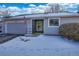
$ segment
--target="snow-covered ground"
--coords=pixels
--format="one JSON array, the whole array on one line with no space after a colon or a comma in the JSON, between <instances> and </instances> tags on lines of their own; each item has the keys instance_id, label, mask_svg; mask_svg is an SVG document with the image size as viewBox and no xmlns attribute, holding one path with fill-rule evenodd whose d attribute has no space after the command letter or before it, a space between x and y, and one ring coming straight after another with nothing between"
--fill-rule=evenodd
<instances>
[{"instance_id":1,"label":"snow-covered ground","mask_svg":"<svg viewBox=\"0 0 79 59\"><path fill-rule=\"evenodd\" d=\"M15 55L13 56L20 55L27 55L25 56L31 55L31 56L35 55L38 56L36 55L41 56L49 56L54 55L52 56L57 55L55 56L59 55L63 55L61 56L65 55L69 55L67 56L72 55L79 55L79 42L76 42L65 39L67 38L62 38L59 36L52 36L40 35L36 37L27 37L27 38L23 36L18 37L11 40L5 43L1 44L0 45L0 55ZM25 42L20 39L20 38L27 39L31 39L29 41Z\"/></svg>"}]
</instances>

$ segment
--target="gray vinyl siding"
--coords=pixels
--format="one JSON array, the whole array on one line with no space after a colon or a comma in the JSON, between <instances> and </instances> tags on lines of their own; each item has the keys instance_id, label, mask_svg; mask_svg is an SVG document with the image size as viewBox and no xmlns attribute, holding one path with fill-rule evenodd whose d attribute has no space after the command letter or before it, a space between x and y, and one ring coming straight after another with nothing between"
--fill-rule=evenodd
<instances>
[{"instance_id":1,"label":"gray vinyl siding","mask_svg":"<svg viewBox=\"0 0 79 59\"><path fill-rule=\"evenodd\" d=\"M57 27L48 27L48 19L45 19L44 22L44 34L58 34L59 30L59 26ZM71 18L60 18L60 25L68 23L79 23L79 17L75 17Z\"/></svg>"},{"instance_id":2,"label":"gray vinyl siding","mask_svg":"<svg viewBox=\"0 0 79 59\"><path fill-rule=\"evenodd\" d=\"M75 18L71 17L73 18L61 18L60 24L71 23L79 23L79 17L73 17Z\"/></svg>"},{"instance_id":3,"label":"gray vinyl siding","mask_svg":"<svg viewBox=\"0 0 79 59\"><path fill-rule=\"evenodd\" d=\"M58 34L58 28L60 27L48 27L48 18L35 18L27 20L28 21L27 24L27 32L29 32L29 30L32 34L32 20L38 20L43 19L44 20L43 24L44 22L43 27L44 27L43 30L44 31L43 34Z\"/></svg>"},{"instance_id":4,"label":"gray vinyl siding","mask_svg":"<svg viewBox=\"0 0 79 59\"><path fill-rule=\"evenodd\" d=\"M27 34L32 34L32 19L28 19L27 22L26 27L27 25Z\"/></svg>"},{"instance_id":5,"label":"gray vinyl siding","mask_svg":"<svg viewBox=\"0 0 79 59\"><path fill-rule=\"evenodd\" d=\"M31 19L25 19L27 20L25 25L25 23L17 23L19 24L13 23L6 23L2 25L4 27L2 29L3 33L17 34L32 34L32 27L33 23L32 25L32 20L38 19L37 20L43 19L44 20L44 24L43 28L44 26L43 30L44 30L43 34L58 34L59 30L59 26L57 27L49 27L48 24L48 19L50 18L33 18ZM67 23L79 23L79 17L71 17L73 18L69 17L71 18L64 17L60 18L59 16L60 20L60 25ZM52 18L54 18L53 16ZM7 29L6 28L7 25ZM7 30L7 32L5 31ZM1 24L0 23L0 25L1 25ZM5 27L5 25L6 25L6 26Z\"/></svg>"},{"instance_id":6,"label":"gray vinyl siding","mask_svg":"<svg viewBox=\"0 0 79 59\"><path fill-rule=\"evenodd\" d=\"M49 27L48 24L48 19L44 19L44 34L58 34L58 28L60 27Z\"/></svg>"}]
</instances>

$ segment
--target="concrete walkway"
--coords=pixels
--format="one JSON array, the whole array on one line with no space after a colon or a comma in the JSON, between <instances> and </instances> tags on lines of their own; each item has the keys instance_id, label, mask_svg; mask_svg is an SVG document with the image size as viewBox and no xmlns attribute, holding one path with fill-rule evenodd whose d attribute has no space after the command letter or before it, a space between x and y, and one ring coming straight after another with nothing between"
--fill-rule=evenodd
<instances>
[{"instance_id":1,"label":"concrete walkway","mask_svg":"<svg viewBox=\"0 0 79 59\"><path fill-rule=\"evenodd\" d=\"M35 56L33 55L38 56L64 56L62 55L66 56L70 56L75 55L73 56L78 55L79 55L79 42L76 42L65 39L67 38L62 38L59 36L53 36L39 35L41 36L33 37L26 37L22 36L15 38L14 39L9 41L5 43L0 45L0 55L14 55L15 56L20 55L18 56L23 55L29 56L27 55ZM29 40L25 42L19 38L27 39Z\"/></svg>"}]
</instances>

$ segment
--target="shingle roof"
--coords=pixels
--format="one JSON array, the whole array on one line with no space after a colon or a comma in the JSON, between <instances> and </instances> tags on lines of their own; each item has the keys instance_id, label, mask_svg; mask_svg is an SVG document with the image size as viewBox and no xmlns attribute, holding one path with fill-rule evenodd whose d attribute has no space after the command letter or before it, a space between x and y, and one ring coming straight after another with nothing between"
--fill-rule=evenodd
<instances>
[{"instance_id":1,"label":"shingle roof","mask_svg":"<svg viewBox=\"0 0 79 59\"><path fill-rule=\"evenodd\" d=\"M18 19L27 18L31 18L44 17L71 17L75 16L73 17L78 16L79 18L79 14L77 13L42 13L38 14L26 14L22 15L14 16L10 18L7 19Z\"/></svg>"},{"instance_id":2,"label":"shingle roof","mask_svg":"<svg viewBox=\"0 0 79 59\"><path fill-rule=\"evenodd\" d=\"M27 18L36 17L64 17L67 16L65 17L70 16L79 16L79 14L77 13L49 13L47 14L38 14L28 15L24 16Z\"/></svg>"}]
</instances>

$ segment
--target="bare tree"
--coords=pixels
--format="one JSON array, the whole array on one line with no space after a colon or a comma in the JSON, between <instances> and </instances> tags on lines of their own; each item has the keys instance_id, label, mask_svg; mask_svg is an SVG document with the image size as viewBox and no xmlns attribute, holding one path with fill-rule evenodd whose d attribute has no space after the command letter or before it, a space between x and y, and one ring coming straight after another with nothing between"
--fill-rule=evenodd
<instances>
[{"instance_id":1,"label":"bare tree","mask_svg":"<svg viewBox=\"0 0 79 59\"><path fill-rule=\"evenodd\" d=\"M57 3L49 3L51 4L47 4L51 7L51 12L54 13L58 13L60 10L60 5Z\"/></svg>"},{"instance_id":2,"label":"bare tree","mask_svg":"<svg viewBox=\"0 0 79 59\"><path fill-rule=\"evenodd\" d=\"M5 7L0 7L0 16L5 18L6 17L10 17L11 14L9 10Z\"/></svg>"},{"instance_id":3,"label":"bare tree","mask_svg":"<svg viewBox=\"0 0 79 59\"><path fill-rule=\"evenodd\" d=\"M48 4L50 7L50 12L54 13L65 12L65 8L62 4L54 3L50 3Z\"/></svg>"}]
</instances>

